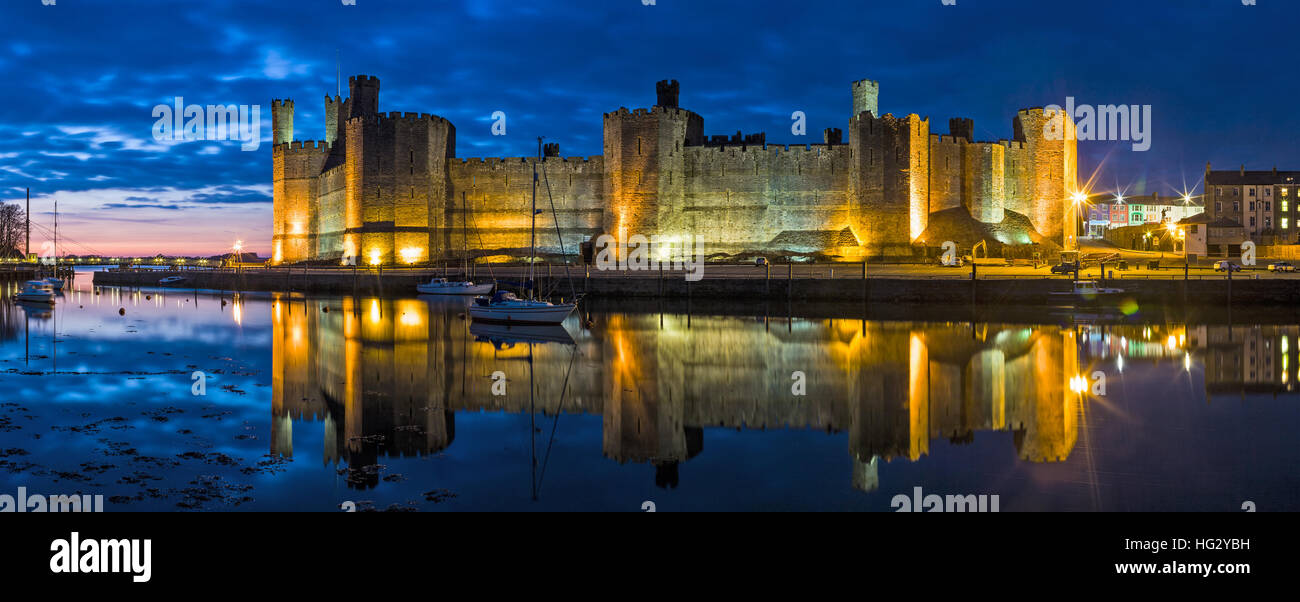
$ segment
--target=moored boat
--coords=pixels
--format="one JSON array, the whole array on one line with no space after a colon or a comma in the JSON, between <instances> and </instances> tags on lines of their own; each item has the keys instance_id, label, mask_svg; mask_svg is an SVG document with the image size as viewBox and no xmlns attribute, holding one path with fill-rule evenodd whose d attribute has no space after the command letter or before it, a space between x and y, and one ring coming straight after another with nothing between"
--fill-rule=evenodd
<instances>
[{"instance_id":1,"label":"moored boat","mask_svg":"<svg viewBox=\"0 0 1300 602\"><path fill-rule=\"evenodd\" d=\"M484 295L492 292L494 284L477 284L467 281L450 281L445 278L433 278L428 283L416 285L418 292L422 294L441 295Z\"/></svg>"},{"instance_id":2,"label":"moored boat","mask_svg":"<svg viewBox=\"0 0 1300 602\"><path fill-rule=\"evenodd\" d=\"M20 302L27 303L54 305L56 296L53 288L47 280L34 280L26 282L21 290L15 294L15 300Z\"/></svg>"},{"instance_id":3,"label":"moored boat","mask_svg":"<svg viewBox=\"0 0 1300 602\"><path fill-rule=\"evenodd\" d=\"M538 300L521 299L509 291L499 291L492 297L477 297L468 310L472 319L476 321L530 324L559 324L573 312L576 307L575 303L554 303Z\"/></svg>"},{"instance_id":4,"label":"moored boat","mask_svg":"<svg viewBox=\"0 0 1300 602\"><path fill-rule=\"evenodd\" d=\"M1054 291L1048 293L1049 298L1056 300L1077 301L1094 301L1118 297L1124 293L1125 289L1100 286L1096 281L1086 280L1074 281L1071 291Z\"/></svg>"}]
</instances>

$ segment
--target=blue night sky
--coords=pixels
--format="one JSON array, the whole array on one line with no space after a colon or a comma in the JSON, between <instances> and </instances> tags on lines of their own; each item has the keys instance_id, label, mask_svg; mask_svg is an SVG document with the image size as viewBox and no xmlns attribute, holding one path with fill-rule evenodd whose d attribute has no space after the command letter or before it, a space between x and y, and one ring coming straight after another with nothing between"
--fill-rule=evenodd
<instances>
[{"instance_id":1,"label":"blue night sky","mask_svg":"<svg viewBox=\"0 0 1300 602\"><path fill-rule=\"evenodd\" d=\"M334 0L223 1L143 0L4 0L0 13L0 74L7 87L0 108L0 201L22 201L24 188L32 187L34 220L49 224L51 199L60 201L61 252L217 254L242 238L250 250L269 255L271 218L270 99L294 98L296 138L323 139L322 97L335 91L335 54L341 57L343 77L361 72L381 78L380 110L432 112L456 124L458 157L531 155L538 135L560 143L562 156L600 154L602 112L654 105L656 80L679 79L682 106L704 115L706 134L767 131L769 143L819 142L823 127L845 127L851 112L850 81L867 77L881 82L880 112L929 116L932 131L946 133L949 117L973 117L978 139L1011 138L1011 119L1019 108L1066 103L1152 105L1151 150L1133 153L1129 142L1080 141L1080 174L1098 190L1173 194L1199 184L1206 160L1219 168L1296 169L1298 117L1293 107L1300 83L1292 75L1300 26L1300 1L1260 0L1255 7L1233 0L1047 2L1042 0L894 0L658 0L650 7L637 0L359 0L351 7ZM239 141L156 141L152 108L181 96L188 103L261 105L261 147L241 152ZM492 112L508 115L508 136L490 135ZM794 110L808 115L807 137L789 133Z\"/></svg>"}]
</instances>

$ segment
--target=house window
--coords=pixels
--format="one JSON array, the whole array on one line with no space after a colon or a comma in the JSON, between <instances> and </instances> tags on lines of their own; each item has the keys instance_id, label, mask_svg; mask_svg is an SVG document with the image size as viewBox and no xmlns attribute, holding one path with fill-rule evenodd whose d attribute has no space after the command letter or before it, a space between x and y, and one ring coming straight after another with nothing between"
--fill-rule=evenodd
<instances>
[{"instance_id":1,"label":"house window","mask_svg":"<svg viewBox=\"0 0 1300 602\"><path fill-rule=\"evenodd\" d=\"M1248 189L1248 196L1253 197L1255 196L1255 188L1252 187Z\"/></svg>"},{"instance_id":2,"label":"house window","mask_svg":"<svg viewBox=\"0 0 1300 602\"><path fill-rule=\"evenodd\" d=\"M1265 201L1263 202L1264 206L1264 211L1269 212L1267 211L1271 211L1271 201Z\"/></svg>"},{"instance_id":3,"label":"house window","mask_svg":"<svg viewBox=\"0 0 1300 602\"><path fill-rule=\"evenodd\" d=\"M1235 196L1239 196L1240 189L1238 188L1233 188L1232 190L1234 198Z\"/></svg>"},{"instance_id":4,"label":"house window","mask_svg":"<svg viewBox=\"0 0 1300 602\"><path fill-rule=\"evenodd\" d=\"M1233 212L1240 212L1241 208L1240 207L1240 201L1234 201L1233 204Z\"/></svg>"},{"instance_id":5,"label":"house window","mask_svg":"<svg viewBox=\"0 0 1300 602\"><path fill-rule=\"evenodd\" d=\"M1271 197L1271 188L1265 188L1263 192L1264 192L1264 196L1269 197Z\"/></svg>"},{"instance_id":6,"label":"house window","mask_svg":"<svg viewBox=\"0 0 1300 602\"><path fill-rule=\"evenodd\" d=\"M1285 230L1289 228L1289 219L1285 217L1284 217L1280 219L1280 223L1281 229Z\"/></svg>"},{"instance_id":7,"label":"house window","mask_svg":"<svg viewBox=\"0 0 1300 602\"><path fill-rule=\"evenodd\" d=\"M1215 205L1215 210L1216 214L1222 212L1222 202L1216 200Z\"/></svg>"},{"instance_id":8,"label":"house window","mask_svg":"<svg viewBox=\"0 0 1300 602\"><path fill-rule=\"evenodd\" d=\"M1288 212L1289 208L1289 200L1282 200L1280 203L1280 210L1284 213Z\"/></svg>"},{"instance_id":9,"label":"house window","mask_svg":"<svg viewBox=\"0 0 1300 602\"><path fill-rule=\"evenodd\" d=\"M1250 225L1252 229L1254 229L1256 225L1256 218L1253 216L1251 216L1249 222Z\"/></svg>"},{"instance_id":10,"label":"house window","mask_svg":"<svg viewBox=\"0 0 1300 602\"><path fill-rule=\"evenodd\" d=\"M1265 215L1264 220L1264 226L1266 229L1271 227L1271 217Z\"/></svg>"},{"instance_id":11,"label":"house window","mask_svg":"<svg viewBox=\"0 0 1300 602\"><path fill-rule=\"evenodd\" d=\"M1249 211L1255 211L1255 203L1256 202L1253 201L1249 202Z\"/></svg>"},{"instance_id":12,"label":"house window","mask_svg":"<svg viewBox=\"0 0 1300 602\"><path fill-rule=\"evenodd\" d=\"M1197 234L1198 232L1199 225L1195 224L1194 224L1190 226L1190 232L1193 234Z\"/></svg>"}]
</instances>

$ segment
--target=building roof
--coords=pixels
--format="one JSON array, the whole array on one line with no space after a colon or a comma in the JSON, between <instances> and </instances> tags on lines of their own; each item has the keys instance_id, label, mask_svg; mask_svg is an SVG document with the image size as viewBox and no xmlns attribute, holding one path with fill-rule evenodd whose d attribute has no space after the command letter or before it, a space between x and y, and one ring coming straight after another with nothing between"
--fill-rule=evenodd
<instances>
[{"instance_id":1,"label":"building roof","mask_svg":"<svg viewBox=\"0 0 1300 602\"><path fill-rule=\"evenodd\" d=\"M1221 217L1216 219L1206 213L1201 213L1181 220L1177 223L1181 225L1205 224L1209 227L1222 228L1245 228L1242 224L1234 220L1225 217Z\"/></svg>"},{"instance_id":2,"label":"building roof","mask_svg":"<svg viewBox=\"0 0 1300 602\"><path fill-rule=\"evenodd\" d=\"M1238 170L1209 171L1206 175L1206 186L1225 185L1230 186L1245 185L1263 185L1300 184L1300 171L1256 170Z\"/></svg>"}]
</instances>

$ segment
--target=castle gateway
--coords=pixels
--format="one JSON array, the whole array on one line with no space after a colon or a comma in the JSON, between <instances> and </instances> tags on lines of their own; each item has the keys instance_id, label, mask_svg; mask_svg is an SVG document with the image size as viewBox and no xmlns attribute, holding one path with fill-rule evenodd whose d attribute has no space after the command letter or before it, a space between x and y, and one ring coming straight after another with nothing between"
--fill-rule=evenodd
<instances>
[{"instance_id":1,"label":"castle gateway","mask_svg":"<svg viewBox=\"0 0 1300 602\"><path fill-rule=\"evenodd\" d=\"M565 252L575 253L580 242L608 233L621 242L637 234L669 241L694 237L706 254L760 252L852 258L911 255L914 244L936 246L949 239L967 248L983 239L991 246L1039 243L1075 248L1076 149L1073 134L1045 136L1045 128L1074 128L1064 114L1040 108L1020 110L1013 120L1013 140L977 142L972 119L950 119L948 135L931 134L929 118L877 116L878 83L866 79L851 84L853 106L846 138L840 128L826 130L820 145L767 145L763 134L705 137L703 117L678 106L678 82L659 82L655 107L605 113L602 156L560 158L558 144L547 144L540 167L538 207L550 212L546 189L554 201ZM533 157L456 159L454 125L442 117L420 113L379 113L379 79L367 75L349 78L350 99L325 96L325 140L294 141L293 100L273 101L274 263L355 258L361 264L419 263L457 257L468 247L475 256L522 257L528 254ZM537 229L539 254L560 254L561 242L549 217Z\"/></svg>"}]
</instances>

